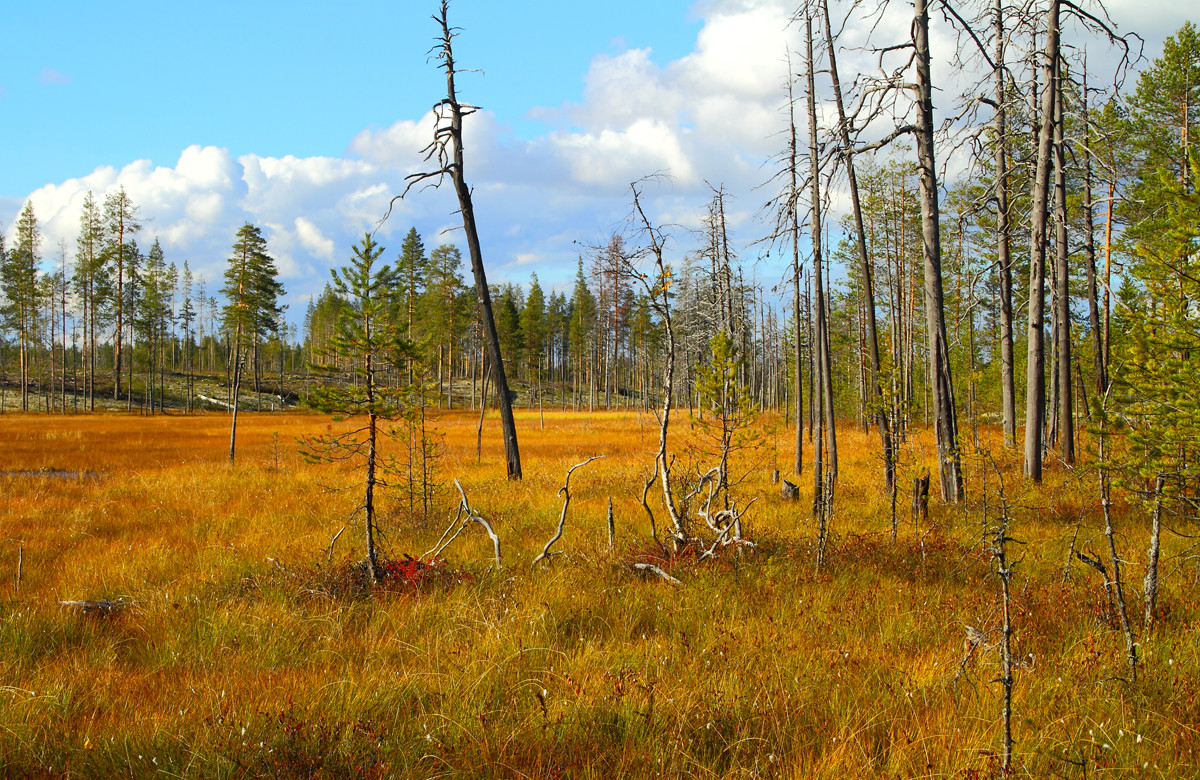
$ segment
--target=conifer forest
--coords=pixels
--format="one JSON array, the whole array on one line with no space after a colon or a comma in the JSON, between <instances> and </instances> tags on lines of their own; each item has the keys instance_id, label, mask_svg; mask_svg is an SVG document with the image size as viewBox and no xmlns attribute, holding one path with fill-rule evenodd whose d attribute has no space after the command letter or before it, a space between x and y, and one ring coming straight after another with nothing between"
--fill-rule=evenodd
<instances>
[{"instance_id":1,"label":"conifer forest","mask_svg":"<svg viewBox=\"0 0 1200 780\"><path fill-rule=\"evenodd\" d=\"M501 272L474 178L470 70L488 30L454 26L455 7L442 0L425 15L439 87L421 163L304 297L291 292L271 225L247 223L222 237L221 275L207 276L156 233L155 212L120 185L86 194L72 239L51 243L32 197L0 232L0 777L1064 777L1200 777L1200 29L1186 22L1150 57L1138 32L1119 30L1100 1L796 2L779 111L761 132L776 148L747 192L710 179L698 214L664 206L672 172L645 169L620 190L626 213L600 237L580 232L571 269ZM421 232L405 208L434 191L452 203L452 232Z\"/></svg>"}]
</instances>

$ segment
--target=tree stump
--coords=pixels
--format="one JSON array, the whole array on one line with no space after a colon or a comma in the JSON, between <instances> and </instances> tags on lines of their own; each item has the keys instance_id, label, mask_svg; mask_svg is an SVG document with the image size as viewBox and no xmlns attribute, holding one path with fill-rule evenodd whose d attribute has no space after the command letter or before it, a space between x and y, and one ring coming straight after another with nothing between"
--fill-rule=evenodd
<instances>
[{"instance_id":1,"label":"tree stump","mask_svg":"<svg viewBox=\"0 0 1200 780\"><path fill-rule=\"evenodd\" d=\"M912 503L912 515L914 523L920 520L928 520L928 509L930 474L926 470L923 475L914 477Z\"/></svg>"},{"instance_id":2,"label":"tree stump","mask_svg":"<svg viewBox=\"0 0 1200 780\"><path fill-rule=\"evenodd\" d=\"M789 501L799 501L799 486L785 479L786 480L782 480L781 489L781 494L783 499Z\"/></svg>"}]
</instances>

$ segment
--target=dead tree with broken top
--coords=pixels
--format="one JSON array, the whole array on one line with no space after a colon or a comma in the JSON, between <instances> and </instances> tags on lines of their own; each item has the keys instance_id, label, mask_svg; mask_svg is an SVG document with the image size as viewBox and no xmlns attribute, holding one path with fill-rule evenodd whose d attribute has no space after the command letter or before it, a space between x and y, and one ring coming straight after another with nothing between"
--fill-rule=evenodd
<instances>
[{"instance_id":1,"label":"dead tree with broken top","mask_svg":"<svg viewBox=\"0 0 1200 780\"><path fill-rule=\"evenodd\" d=\"M870 383L871 401L869 405L873 410L880 430L886 487L891 490L895 477L895 446L891 424L881 382L881 367L876 320L876 311L872 263L869 257L861 202L854 160L851 122L846 113L836 57L836 48L831 26L828 0L821 1L830 76L837 110L839 150L846 172L856 233L856 245L863 283L866 349L870 357L871 378Z\"/></svg>"},{"instance_id":2,"label":"dead tree with broken top","mask_svg":"<svg viewBox=\"0 0 1200 780\"><path fill-rule=\"evenodd\" d=\"M417 183L431 182L430 186L437 186L449 175L458 199L468 246L482 324L486 352L496 390L502 425L508 478L513 481L522 479L521 463L509 389L484 266L473 206L471 188L467 185L464 172L463 119L476 111L478 107L460 103L457 95L455 79L458 72L452 49L452 42L459 32L448 24L448 0L442 0L439 14L433 17L441 29L441 34L431 53L439 59L447 81L447 96L434 106L435 122L434 138L424 150L426 161L437 161L437 169L410 174L402 199Z\"/></svg>"},{"instance_id":3,"label":"dead tree with broken top","mask_svg":"<svg viewBox=\"0 0 1200 780\"><path fill-rule=\"evenodd\" d=\"M880 48L881 54L907 50L909 58L897 69L868 91L874 103L868 112L867 121L881 115L886 102L903 91L913 95L915 121L896 128L882 139L856 148L855 153L881 148L903 135L912 134L916 142L921 218L929 383L932 399L932 414L935 426L939 483L943 500L956 503L964 497L962 466L958 442L957 417L945 319L940 234L939 180L936 162L929 31L929 1L915 0L911 42ZM951 11L948 3L942 3L943 10Z\"/></svg>"}]
</instances>

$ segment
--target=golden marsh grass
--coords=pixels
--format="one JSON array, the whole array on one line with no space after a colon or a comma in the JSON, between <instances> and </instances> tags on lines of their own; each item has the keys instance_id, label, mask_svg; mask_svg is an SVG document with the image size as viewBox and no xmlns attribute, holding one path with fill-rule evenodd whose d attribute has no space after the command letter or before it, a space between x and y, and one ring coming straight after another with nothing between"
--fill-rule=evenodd
<instances>
[{"instance_id":1,"label":"golden marsh grass","mask_svg":"<svg viewBox=\"0 0 1200 780\"><path fill-rule=\"evenodd\" d=\"M332 424L324 417L242 414L236 467L227 465L227 417L0 416L0 574L0 775L291 777L986 777L998 774L1000 704L996 652L981 653L954 687L967 625L981 628L993 644L1000 618L995 577L981 545L985 458L968 455L969 503L959 508L933 502L928 527L913 527L902 488L899 541L892 543L874 435L841 431L841 469L829 566L814 573L808 483L798 504L782 502L770 480L771 450L738 491L759 496L746 529L758 548L699 564L693 555L668 561L651 541L638 497L657 441L654 417L632 413L573 414L517 412L526 480L507 483L495 420L487 420L482 463L475 464L475 414L457 411L435 417L446 441L442 478L457 477L502 538L505 567L492 572L490 542L472 527L447 551L443 574L419 589L345 595L328 588L362 555L361 526L349 519L357 501L345 469L304 464L294 439ZM1016 577L1016 759L1019 772L1035 776L1195 776L1200 714L1195 563L1181 555L1189 540L1171 537L1163 617L1153 636L1141 638L1145 680L1126 685L1122 637L1106 615L1098 576L1076 563L1064 583L1067 547L1082 514L1081 542L1096 537L1099 509L1093 474L1051 470L1042 488L1023 487L1016 453L1003 452L993 432L984 432L1007 482L1020 546ZM416 525L394 494L382 507L386 549L395 557L429 550L450 518L453 499L446 491L437 521ZM566 468L595 454L606 456L575 473L562 556L535 570L529 564L556 527ZM1122 506L1118 515L1127 581L1140 583L1146 520L1141 506ZM71 599L124 599L134 606L114 618L83 617L59 604ZM685 583L678 588L633 575L628 562L657 560ZM933 447L923 432L905 449L901 477L906 485ZM617 548L608 551L605 517L610 496L616 518ZM39 470L94 473L79 478L28 473ZM327 562L329 539L347 525Z\"/></svg>"}]
</instances>

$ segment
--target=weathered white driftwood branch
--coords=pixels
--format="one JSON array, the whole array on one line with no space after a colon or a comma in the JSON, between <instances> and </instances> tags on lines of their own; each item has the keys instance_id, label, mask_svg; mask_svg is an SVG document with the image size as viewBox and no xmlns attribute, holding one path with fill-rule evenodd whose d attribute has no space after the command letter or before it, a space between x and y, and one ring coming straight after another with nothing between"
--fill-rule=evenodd
<instances>
[{"instance_id":1,"label":"weathered white driftwood branch","mask_svg":"<svg viewBox=\"0 0 1200 780\"><path fill-rule=\"evenodd\" d=\"M564 499L559 521L555 534L545 545L543 551L533 559L531 565L535 566L541 560L550 560L553 555L560 554L551 551L552 546L560 540L563 534L570 500L569 483L571 476L575 470L589 464L593 461L605 457L599 455L592 457L585 461L572 466L568 471L562 487L558 492Z\"/></svg>"},{"instance_id":2,"label":"weathered white driftwood branch","mask_svg":"<svg viewBox=\"0 0 1200 780\"><path fill-rule=\"evenodd\" d=\"M658 566L650 563L633 563L632 568L636 571L653 575L674 586L682 586L682 582L669 574Z\"/></svg>"}]
</instances>

